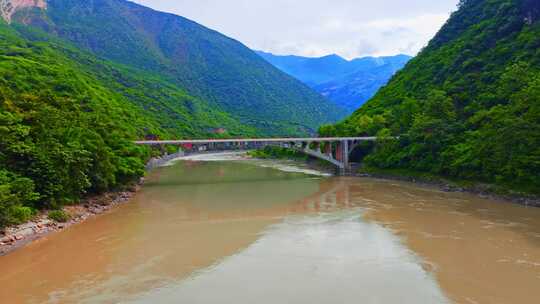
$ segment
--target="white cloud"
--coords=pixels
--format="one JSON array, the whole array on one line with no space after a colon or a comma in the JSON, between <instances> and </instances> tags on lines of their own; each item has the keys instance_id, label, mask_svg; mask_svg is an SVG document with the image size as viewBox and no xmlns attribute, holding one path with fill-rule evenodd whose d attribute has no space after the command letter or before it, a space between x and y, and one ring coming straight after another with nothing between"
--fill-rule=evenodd
<instances>
[{"instance_id":1,"label":"white cloud","mask_svg":"<svg viewBox=\"0 0 540 304\"><path fill-rule=\"evenodd\" d=\"M321 56L334 53L350 58L371 55L391 55L399 53L414 55L422 48L444 23L459 0L412 0L408 1L398 0L258 0L178 0L174 1L156 0L134 0L150 7L184 16L239 40L254 49L258 49L280 54L294 54L308 56Z\"/></svg>"}]
</instances>

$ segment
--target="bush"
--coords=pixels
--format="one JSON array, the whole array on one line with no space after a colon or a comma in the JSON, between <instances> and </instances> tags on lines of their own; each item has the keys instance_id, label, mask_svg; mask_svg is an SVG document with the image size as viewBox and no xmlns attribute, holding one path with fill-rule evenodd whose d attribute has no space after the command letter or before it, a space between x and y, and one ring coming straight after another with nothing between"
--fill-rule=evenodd
<instances>
[{"instance_id":1,"label":"bush","mask_svg":"<svg viewBox=\"0 0 540 304\"><path fill-rule=\"evenodd\" d=\"M11 208L10 209L10 215L14 223L23 223L28 221L32 219L32 218L35 214L35 210L29 207L15 206Z\"/></svg>"},{"instance_id":2,"label":"bush","mask_svg":"<svg viewBox=\"0 0 540 304\"><path fill-rule=\"evenodd\" d=\"M70 218L70 217L67 213L62 210L52 210L54 211L50 211L48 215L48 218L54 221L63 223L67 222Z\"/></svg>"},{"instance_id":3,"label":"bush","mask_svg":"<svg viewBox=\"0 0 540 304\"><path fill-rule=\"evenodd\" d=\"M249 152L249 155L256 158L265 159L299 159L304 160L308 158L308 156L300 152L290 149L272 146L266 146L265 148Z\"/></svg>"},{"instance_id":4,"label":"bush","mask_svg":"<svg viewBox=\"0 0 540 304\"><path fill-rule=\"evenodd\" d=\"M21 177L11 172L4 170L0 170L0 228L10 225L18 224L29 220L33 216L34 212L30 206L39 198L38 194L34 192L34 183L30 179Z\"/></svg>"}]
</instances>

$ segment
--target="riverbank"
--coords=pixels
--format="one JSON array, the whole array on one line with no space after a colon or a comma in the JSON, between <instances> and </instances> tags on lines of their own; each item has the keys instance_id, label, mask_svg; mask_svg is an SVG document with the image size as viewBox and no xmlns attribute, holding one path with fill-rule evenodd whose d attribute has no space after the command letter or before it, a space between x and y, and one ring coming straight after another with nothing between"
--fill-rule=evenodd
<instances>
[{"instance_id":1,"label":"riverbank","mask_svg":"<svg viewBox=\"0 0 540 304\"><path fill-rule=\"evenodd\" d=\"M92 217L105 213L118 205L129 201L142 186L144 179L141 179L138 184L134 185L123 191L113 192L89 198L76 205L63 207L63 211L69 215L69 220L63 223L54 221L50 219L47 212L42 212L31 221L23 224L11 227L5 229L4 234L0 234L0 257L55 232L61 231L73 225L81 223ZM472 184L468 185L430 176L398 174L400 172L377 170L362 170L356 168L347 176L358 177L368 177L389 180L395 180L411 182L421 186L433 187L446 192L468 192L482 197L499 201L510 202L527 206L540 207L540 198L515 194L503 194L497 193L488 185ZM224 152L212 154L208 152L194 155L176 154L152 160L147 167L148 171L160 166L165 166L178 159L192 160L205 159L215 154L218 160L224 160L223 155L229 155L229 160L256 159L261 156L253 153ZM260 159L288 159L298 163L304 163L307 168L329 175L338 175L334 167L321 161L302 157L288 158L284 156L278 157L266 155Z\"/></svg>"},{"instance_id":2,"label":"riverbank","mask_svg":"<svg viewBox=\"0 0 540 304\"><path fill-rule=\"evenodd\" d=\"M63 207L61 211L68 216L68 220L64 222L52 220L49 215L52 210L42 211L30 221L25 223L5 228L3 232L0 232L0 256L5 255L32 242L42 238L52 233L61 231L73 225L83 222L92 217L105 213L118 205L129 201L138 191L144 182L144 178L140 178L139 182L125 188L124 190L106 193L84 199L81 203ZM158 167L162 166L175 159L186 155L182 150L176 153L150 159L146 165L146 171L150 171Z\"/></svg>"},{"instance_id":3,"label":"riverbank","mask_svg":"<svg viewBox=\"0 0 540 304\"><path fill-rule=\"evenodd\" d=\"M91 218L109 211L116 206L127 202L137 193L144 183L144 178L141 178L138 183L131 185L120 191L110 192L84 199L81 203L63 207L61 211L70 218L64 222L55 221L50 218L49 213L53 210L42 211L31 220L25 223L5 228L0 234L0 256L6 255L30 243L38 240L50 234L64 230L71 226L81 223ZM162 166L166 166L175 160L209 154L210 152L193 153L194 155L180 151L176 153L150 159L145 166L147 172ZM221 154L229 152L224 150Z\"/></svg>"},{"instance_id":4,"label":"riverbank","mask_svg":"<svg viewBox=\"0 0 540 304\"><path fill-rule=\"evenodd\" d=\"M359 168L348 175L359 177L369 177L382 179L404 181L414 183L419 185L435 187L446 192L464 192L474 194L479 196L485 198L532 207L540 207L540 197L517 192L513 193L490 184L465 181L454 181L438 176L415 172L395 170L386 170L374 168Z\"/></svg>"},{"instance_id":5,"label":"riverbank","mask_svg":"<svg viewBox=\"0 0 540 304\"><path fill-rule=\"evenodd\" d=\"M310 303L318 290L330 288L333 294L323 299L330 304L337 293L341 299L392 296L384 300L390 303L461 303L471 299L479 303L490 302L535 303L536 295L522 290L534 290L540 258L540 247L536 246L540 236L540 208L525 208L518 205L501 203L462 193L445 193L410 183L370 178L308 176L301 174L307 166L302 162L246 159L239 153L213 154L187 156L148 174L143 188L127 203L109 212L44 238L0 258L0 298L7 303L42 303L54 300L69 303L118 303L127 300L142 303L178 302L182 303L227 301L281 303L294 288L295 300ZM434 299L433 292L438 290L450 300ZM349 285L339 281L345 266ZM505 286L499 294L491 292L490 286ZM268 298L268 282L272 282L274 298ZM246 278L257 278L254 283L246 288ZM213 290L209 297L201 298L204 290ZM357 294L359 283L369 286ZM433 287L432 291L424 289L425 283Z\"/></svg>"},{"instance_id":6,"label":"riverbank","mask_svg":"<svg viewBox=\"0 0 540 304\"><path fill-rule=\"evenodd\" d=\"M65 207L61 210L70 217L66 222L60 222L54 221L49 218L50 211L46 211L42 212L32 220L26 223L6 228L5 227L4 234L0 234L0 256L8 254L32 242L42 238L52 233L64 230L69 227L83 222L95 216L105 213L118 205L129 201L136 193L140 189L143 178L139 183L131 186L127 189L122 191L105 193L101 195L88 198L79 204Z\"/></svg>"},{"instance_id":7,"label":"riverbank","mask_svg":"<svg viewBox=\"0 0 540 304\"><path fill-rule=\"evenodd\" d=\"M479 196L485 198L528 206L535 207L540 207L540 197L517 192L511 192L494 185L465 181L454 181L442 177L424 173L398 170L386 170L374 168L363 168L357 165L353 165L353 169L346 175L356 177L369 177L381 179L411 182L423 186L433 187L446 192L465 192L474 194ZM325 162L308 157L298 152L276 147L269 147L262 150L257 150L249 153L253 158L272 159L287 159L295 161L305 162L310 168L332 174L338 174L334 166Z\"/></svg>"}]
</instances>

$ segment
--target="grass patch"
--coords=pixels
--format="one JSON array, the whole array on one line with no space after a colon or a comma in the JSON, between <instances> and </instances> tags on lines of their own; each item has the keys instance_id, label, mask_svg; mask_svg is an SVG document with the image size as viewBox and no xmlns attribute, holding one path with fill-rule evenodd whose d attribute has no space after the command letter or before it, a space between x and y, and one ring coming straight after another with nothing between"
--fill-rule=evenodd
<instances>
[{"instance_id":1,"label":"grass patch","mask_svg":"<svg viewBox=\"0 0 540 304\"><path fill-rule=\"evenodd\" d=\"M69 221L70 217L65 211L61 210L54 210L49 212L48 217L50 219L57 222L64 223L68 221Z\"/></svg>"}]
</instances>

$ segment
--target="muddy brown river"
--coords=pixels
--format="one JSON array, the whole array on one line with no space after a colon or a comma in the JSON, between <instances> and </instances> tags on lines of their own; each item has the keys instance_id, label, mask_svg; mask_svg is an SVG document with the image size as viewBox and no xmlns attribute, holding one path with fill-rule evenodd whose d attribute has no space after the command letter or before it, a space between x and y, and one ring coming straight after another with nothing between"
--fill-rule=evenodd
<instances>
[{"instance_id":1,"label":"muddy brown river","mask_svg":"<svg viewBox=\"0 0 540 304\"><path fill-rule=\"evenodd\" d=\"M252 304L289 303L293 304L334 303L490 303L540 304L540 210L481 198L465 193L448 193L408 183L364 178L347 178L320 176L279 170L269 161L199 161L188 160L153 171L139 194L130 202L106 214L47 237L0 258L0 303L241 303Z\"/></svg>"}]
</instances>

